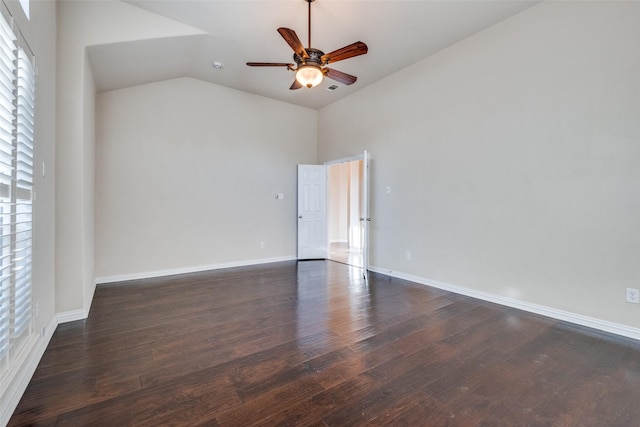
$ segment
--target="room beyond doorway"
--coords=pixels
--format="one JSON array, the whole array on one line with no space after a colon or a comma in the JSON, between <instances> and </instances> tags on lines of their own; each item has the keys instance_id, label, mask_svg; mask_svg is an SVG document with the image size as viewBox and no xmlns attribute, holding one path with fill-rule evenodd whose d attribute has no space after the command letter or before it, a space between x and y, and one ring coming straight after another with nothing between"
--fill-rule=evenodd
<instances>
[{"instance_id":1,"label":"room beyond doorway","mask_svg":"<svg viewBox=\"0 0 640 427\"><path fill-rule=\"evenodd\" d=\"M328 221L329 259L335 261L361 268L364 268L363 253L364 249L363 216L363 187L364 177L363 160L355 160L329 165L327 169L328 189Z\"/></svg>"}]
</instances>

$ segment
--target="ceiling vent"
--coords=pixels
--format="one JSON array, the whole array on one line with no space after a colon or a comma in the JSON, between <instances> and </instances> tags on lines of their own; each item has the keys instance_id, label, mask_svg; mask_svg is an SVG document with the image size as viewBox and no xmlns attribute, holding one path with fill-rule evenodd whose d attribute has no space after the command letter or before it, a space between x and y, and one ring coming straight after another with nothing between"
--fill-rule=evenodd
<instances>
[{"instance_id":1,"label":"ceiling vent","mask_svg":"<svg viewBox=\"0 0 640 427\"><path fill-rule=\"evenodd\" d=\"M329 86L325 89L328 91L333 91L337 90L340 86L336 85L337 84L333 84Z\"/></svg>"}]
</instances>

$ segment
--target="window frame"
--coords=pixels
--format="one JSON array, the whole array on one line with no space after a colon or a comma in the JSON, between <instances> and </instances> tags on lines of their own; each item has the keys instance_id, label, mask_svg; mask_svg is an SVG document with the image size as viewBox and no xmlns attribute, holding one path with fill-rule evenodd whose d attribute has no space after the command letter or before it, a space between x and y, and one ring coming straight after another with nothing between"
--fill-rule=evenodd
<instances>
[{"instance_id":1,"label":"window frame","mask_svg":"<svg viewBox=\"0 0 640 427\"><path fill-rule=\"evenodd\" d=\"M33 260L33 237L34 153L36 73L35 57L19 30L15 21L5 8L1 8L0 15L0 376L4 375L12 366L23 346L33 334L32 280Z\"/></svg>"}]
</instances>

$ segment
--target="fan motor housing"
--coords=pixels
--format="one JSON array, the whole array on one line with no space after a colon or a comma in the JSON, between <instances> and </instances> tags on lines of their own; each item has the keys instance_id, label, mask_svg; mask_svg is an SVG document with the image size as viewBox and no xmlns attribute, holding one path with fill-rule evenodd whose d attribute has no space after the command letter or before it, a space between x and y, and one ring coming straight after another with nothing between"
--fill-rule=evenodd
<instances>
[{"instance_id":1,"label":"fan motor housing","mask_svg":"<svg viewBox=\"0 0 640 427\"><path fill-rule=\"evenodd\" d=\"M324 65L322 60L322 56L324 56L324 52L317 49L311 48L307 48L305 49L310 58L304 58L294 53L293 58L296 63L298 67L302 65L315 64L320 67Z\"/></svg>"}]
</instances>

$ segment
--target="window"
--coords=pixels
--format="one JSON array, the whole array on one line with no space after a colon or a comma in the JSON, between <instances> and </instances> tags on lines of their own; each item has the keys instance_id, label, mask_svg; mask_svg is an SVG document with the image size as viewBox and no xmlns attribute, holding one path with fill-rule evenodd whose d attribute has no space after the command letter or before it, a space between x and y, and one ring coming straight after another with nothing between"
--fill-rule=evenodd
<instances>
[{"instance_id":1,"label":"window","mask_svg":"<svg viewBox=\"0 0 640 427\"><path fill-rule=\"evenodd\" d=\"M30 0L19 0L21 6L28 20L29 18L30 20Z\"/></svg>"},{"instance_id":2,"label":"window","mask_svg":"<svg viewBox=\"0 0 640 427\"><path fill-rule=\"evenodd\" d=\"M9 23L0 14L0 368L6 368L10 363L20 344L31 332L31 326L32 214L34 117L35 109L35 72L33 57L25 43L19 39L20 31L14 31Z\"/></svg>"}]
</instances>

